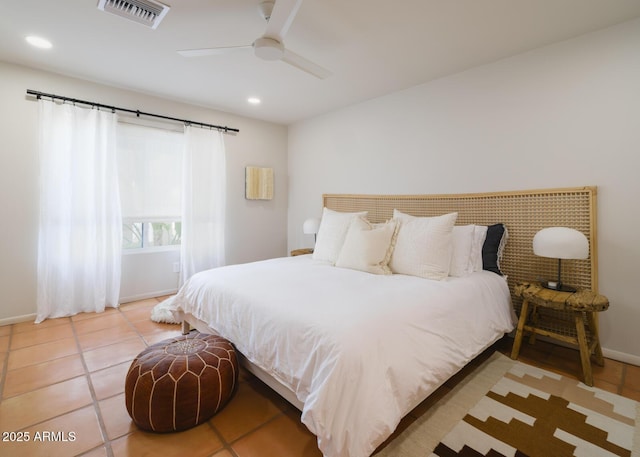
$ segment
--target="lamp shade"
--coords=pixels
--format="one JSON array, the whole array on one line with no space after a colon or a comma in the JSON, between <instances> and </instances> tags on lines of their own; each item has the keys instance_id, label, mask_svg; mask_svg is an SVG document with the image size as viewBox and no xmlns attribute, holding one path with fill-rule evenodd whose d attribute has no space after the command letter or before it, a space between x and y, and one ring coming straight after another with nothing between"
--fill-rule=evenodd
<instances>
[{"instance_id":1,"label":"lamp shade","mask_svg":"<svg viewBox=\"0 0 640 457\"><path fill-rule=\"evenodd\" d=\"M320 219L316 218L309 218L304 221L303 226L303 233L306 234L317 234L318 232L319 227L320 223Z\"/></svg>"},{"instance_id":2,"label":"lamp shade","mask_svg":"<svg viewBox=\"0 0 640 457\"><path fill-rule=\"evenodd\" d=\"M543 257L562 259L587 259L589 255L589 244L585 235L581 232L577 230L565 227L548 227L537 232L533 239L533 250L535 255Z\"/></svg>"}]
</instances>

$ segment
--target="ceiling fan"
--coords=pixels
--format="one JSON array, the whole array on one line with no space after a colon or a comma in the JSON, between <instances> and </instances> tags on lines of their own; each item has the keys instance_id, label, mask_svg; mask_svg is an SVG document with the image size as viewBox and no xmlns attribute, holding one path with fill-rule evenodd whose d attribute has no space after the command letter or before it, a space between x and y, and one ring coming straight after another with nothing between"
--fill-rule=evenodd
<instances>
[{"instance_id":1,"label":"ceiling fan","mask_svg":"<svg viewBox=\"0 0 640 457\"><path fill-rule=\"evenodd\" d=\"M283 40L303 0L279 0L277 1L265 1L259 4L259 12L267 22L267 26L263 36L255 40L251 45L220 47L198 49L178 50L179 54L186 57L195 57L225 54L239 51L243 52L252 49L257 57L267 61L281 60L318 78L325 79L331 74L328 70L285 48Z\"/></svg>"}]
</instances>

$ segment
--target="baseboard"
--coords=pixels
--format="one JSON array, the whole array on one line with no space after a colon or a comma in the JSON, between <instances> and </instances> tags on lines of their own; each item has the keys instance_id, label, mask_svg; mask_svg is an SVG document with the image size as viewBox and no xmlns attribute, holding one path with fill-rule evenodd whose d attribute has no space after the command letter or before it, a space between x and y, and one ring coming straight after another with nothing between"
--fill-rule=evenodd
<instances>
[{"instance_id":1,"label":"baseboard","mask_svg":"<svg viewBox=\"0 0 640 457\"><path fill-rule=\"evenodd\" d=\"M35 321L37 314L33 313L35 314L31 314L18 316L7 318L0 319L0 326L3 326L18 323L30 321Z\"/></svg>"},{"instance_id":2,"label":"baseboard","mask_svg":"<svg viewBox=\"0 0 640 457\"><path fill-rule=\"evenodd\" d=\"M167 295L172 295L178 292L178 288L171 289L158 291L126 297L120 297L120 304L122 304L145 299L159 297ZM12 324L30 321L35 321L37 315L36 313L24 315L11 317L0 319L0 326L10 325Z\"/></svg>"},{"instance_id":3,"label":"baseboard","mask_svg":"<svg viewBox=\"0 0 640 457\"><path fill-rule=\"evenodd\" d=\"M163 296L176 294L179 289L175 288L173 289L163 290L140 294L138 294L126 297L120 297L120 304L122 304L140 300L159 297Z\"/></svg>"},{"instance_id":4,"label":"baseboard","mask_svg":"<svg viewBox=\"0 0 640 457\"><path fill-rule=\"evenodd\" d=\"M626 353L605 348L602 349L604 357L634 365L640 366L640 356L638 356Z\"/></svg>"},{"instance_id":5,"label":"baseboard","mask_svg":"<svg viewBox=\"0 0 640 457\"><path fill-rule=\"evenodd\" d=\"M640 366L640 356L639 356L609 349L603 347L602 349L604 357L614 360L638 366ZM573 349L577 349L578 346L541 335L537 335L536 339L548 342L557 345ZM515 331L507 335L511 338L515 338ZM523 344L528 340L527 336L523 340Z\"/></svg>"}]
</instances>

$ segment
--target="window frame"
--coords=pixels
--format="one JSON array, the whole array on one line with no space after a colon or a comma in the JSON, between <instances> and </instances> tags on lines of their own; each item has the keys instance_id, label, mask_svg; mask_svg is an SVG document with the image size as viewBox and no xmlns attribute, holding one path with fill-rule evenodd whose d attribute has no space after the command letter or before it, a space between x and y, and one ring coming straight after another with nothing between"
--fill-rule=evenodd
<instances>
[{"instance_id":1,"label":"window frame","mask_svg":"<svg viewBox=\"0 0 640 457\"><path fill-rule=\"evenodd\" d=\"M123 244L121 248L123 255L131 254L148 253L170 251L177 251L181 250L182 238L181 236L179 244L172 244L160 246L145 246L144 231L144 225L151 223L173 223L177 222L182 223L182 219L179 217L164 217L138 218L129 217L125 218L122 218L123 234L125 225L130 224L139 223L143 224L143 230L141 235L142 243L142 247L130 248L125 248ZM124 235L123 237L123 242L124 244Z\"/></svg>"}]
</instances>

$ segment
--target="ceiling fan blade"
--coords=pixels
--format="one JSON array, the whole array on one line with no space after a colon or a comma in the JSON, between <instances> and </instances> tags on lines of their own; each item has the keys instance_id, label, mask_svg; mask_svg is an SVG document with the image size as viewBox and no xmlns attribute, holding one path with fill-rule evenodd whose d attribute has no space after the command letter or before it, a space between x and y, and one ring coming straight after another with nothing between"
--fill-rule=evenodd
<instances>
[{"instance_id":1,"label":"ceiling fan blade","mask_svg":"<svg viewBox=\"0 0 640 457\"><path fill-rule=\"evenodd\" d=\"M220 55L227 54L235 52L248 50L252 50L253 46L251 45L244 45L246 46L241 46L219 47L196 49L178 50L177 52L181 55L185 57L197 57L215 55Z\"/></svg>"},{"instance_id":2,"label":"ceiling fan blade","mask_svg":"<svg viewBox=\"0 0 640 457\"><path fill-rule=\"evenodd\" d=\"M320 79L325 79L331 75L330 71L287 49L284 53L282 60L287 63L300 69Z\"/></svg>"},{"instance_id":3,"label":"ceiling fan blade","mask_svg":"<svg viewBox=\"0 0 640 457\"><path fill-rule=\"evenodd\" d=\"M303 0L276 0L265 31L264 36L274 38L282 42L295 16Z\"/></svg>"}]
</instances>

